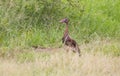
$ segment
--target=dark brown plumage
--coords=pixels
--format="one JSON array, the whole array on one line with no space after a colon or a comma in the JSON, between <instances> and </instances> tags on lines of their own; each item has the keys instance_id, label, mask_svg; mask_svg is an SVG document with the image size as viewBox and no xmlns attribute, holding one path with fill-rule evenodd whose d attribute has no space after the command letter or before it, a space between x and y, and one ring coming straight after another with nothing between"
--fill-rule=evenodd
<instances>
[{"instance_id":1,"label":"dark brown plumage","mask_svg":"<svg viewBox=\"0 0 120 76\"><path fill-rule=\"evenodd\" d=\"M62 43L63 43L67 46L71 47L73 50L73 52L78 52L78 53L80 57L80 50L78 45L76 41L70 38L68 30L68 22L69 22L67 18L63 19L59 22L61 22L66 24L65 32L64 30L64 35L62 39Z\"/></svg>"}]
</instances>

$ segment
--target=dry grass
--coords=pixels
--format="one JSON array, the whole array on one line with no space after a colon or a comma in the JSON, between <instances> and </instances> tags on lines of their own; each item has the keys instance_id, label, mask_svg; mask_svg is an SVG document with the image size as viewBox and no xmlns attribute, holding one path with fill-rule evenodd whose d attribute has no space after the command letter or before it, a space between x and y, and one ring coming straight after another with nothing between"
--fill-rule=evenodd
<instances>
[{"instance_id":1,"label":"dry grass","mask_svg":"<svg viewBox=\"0 0 120 76\"><path fill-rule=\"evenodd\" d=\"M44 60L36 58L34 62L27 62L21 63L17 62L14 60L0 60L0 75L3 76L97 76L119 76L120 74L120 57L114 57L99 55L86 54L82 55L83 56L79 58L77 55L69 54L63 54L59 55L59 53L55 53L55 54L50 56L50 59L48 59Z\"/></svg>"},{"instance_id":2,"label":"dry grass","mask_svg":"<svg viewBox=\"0 0 120 76\"><path fill-rule=\"evenodd\" d=\"M111 47L111 42L109 43L104 44L104 45L100 42L95 42L87 45L82 45L81 48L82 52L82 56L80 58L77 54L62 52L64 51L58 51L54 53L47 53L47 54L44 52L35 52L30 56L35 55L32 57L34 57L32 61L27 61L21 62L20 63L19 58L8 59L4 58L6 59L1 58L0 61L0 76L97 76L120 76L120 56L114 56L110 54L109 55L105 55L99 51L99 52L96 53L92 51L99 50L95 49L97 48L99 44L99 48L100 48L103 46L101 45L106 46L110 45ZM91 50L91 52L88 52L87 49L90 50ZM23 56L25 55L21 55L19 56Z\"/></svg>"}]
</instances>

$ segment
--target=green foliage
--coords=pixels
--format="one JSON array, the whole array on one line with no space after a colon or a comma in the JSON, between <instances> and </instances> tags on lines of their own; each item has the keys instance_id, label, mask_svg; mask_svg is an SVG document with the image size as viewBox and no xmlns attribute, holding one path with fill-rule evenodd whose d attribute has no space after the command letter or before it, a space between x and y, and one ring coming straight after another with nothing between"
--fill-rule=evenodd
<instances>
[{"instance_id":1,"label":"green foliage","mask_svg":"<svg viewBox=\"0 0 120 76\"><path fill-rule=\"evenodd\" d=\"M120 17L119 19L120 13L120 4L119 6L120 2L119 0L110 0L112 1L104 0L100 0L102 1L96 0L39 0L0 0L0 45L2 49L2 47L13 48L17 47L21 48L30 47L35 45L46 46L44 47L53 46L60 46L61 44L61 40L64 28L63 24L59 24L59 20L66 17L70 19L69 29L70 31L70 35L80 43L78 44L85 43L83 42L88 43L92 40L97 37L102 38L108 38L108 37L114 40L116 39L120 40Z\"/></svg>"}]
</instances>

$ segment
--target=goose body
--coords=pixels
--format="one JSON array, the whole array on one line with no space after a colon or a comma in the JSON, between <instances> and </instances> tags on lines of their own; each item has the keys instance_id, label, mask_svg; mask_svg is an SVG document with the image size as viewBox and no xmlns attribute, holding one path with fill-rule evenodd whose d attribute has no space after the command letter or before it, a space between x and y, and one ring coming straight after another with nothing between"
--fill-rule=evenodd
<instances>
[{"instance_id":1,"label":"goose body","mask_svg":"<svg viewBox=\"0 0 120 76\"><path fill-rule=\"evenodd\" d=\"M68 19L66 18L64 19L63 19L59 22L66 23L66 26L63 37L62 38L62 43L65 44L65 45L70 47L74 49L71 51L75 52L79 52L78 53L80 57L80 50L78 45L76 41L71 38L70 38L68 30Z\"/></svg>"}]
</instances>

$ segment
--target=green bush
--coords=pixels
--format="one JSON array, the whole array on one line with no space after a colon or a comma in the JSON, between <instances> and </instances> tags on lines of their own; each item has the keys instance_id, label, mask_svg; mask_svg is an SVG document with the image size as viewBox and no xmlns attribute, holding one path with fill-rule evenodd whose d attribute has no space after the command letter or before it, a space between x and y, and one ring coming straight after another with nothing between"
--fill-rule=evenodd
<instances>
[{"instance_id":1,"label":"green bush","mask_svg":"<svg viewBox=\"0 0 120 76\"><path fill-rule=\"evenodd\" d=\"M70 19L69 27L70 33L71 36L76 39L79 43L79 44L83 42L88 42L92 39L93 39L97 36L101 37L100 38L104 37L108 37L112 39L119 39L120 35L120 25L119 27L120 21L119 15L120 4L119 6L120 1L118 0L113 1L113 0L110 1L106 0L100 0L102 1L94 0L91 1L85 0L39 0L0 0L0 46L10 47L13 48L17 46L18 47L30 47L34 45L47 46L57 46L61 45L61 40L64 29L64 24L59 24L59 20L66 17Z\"/></svg>"}]
</instances>

